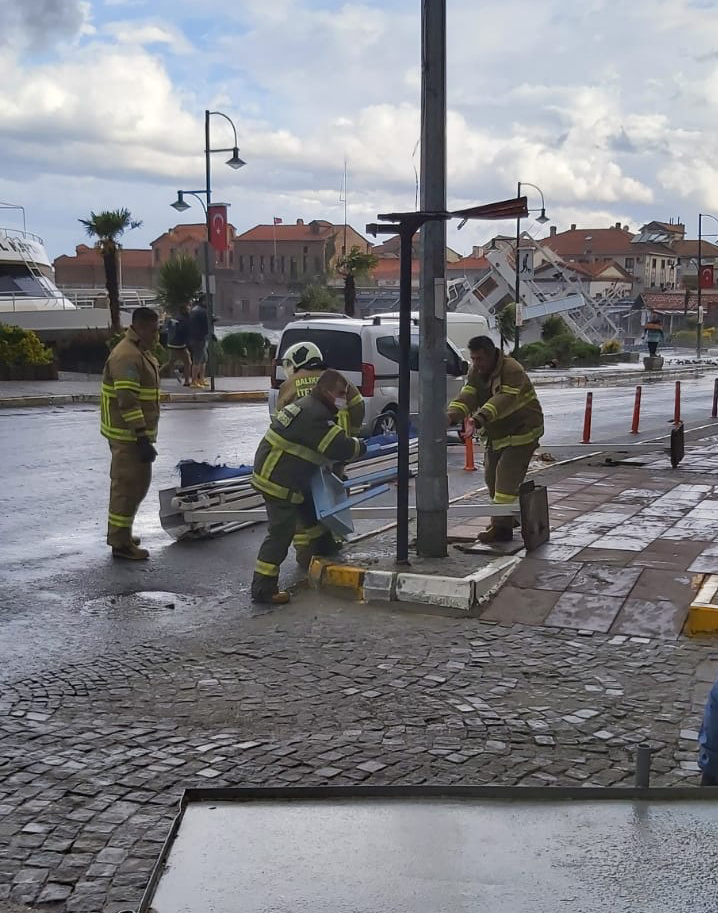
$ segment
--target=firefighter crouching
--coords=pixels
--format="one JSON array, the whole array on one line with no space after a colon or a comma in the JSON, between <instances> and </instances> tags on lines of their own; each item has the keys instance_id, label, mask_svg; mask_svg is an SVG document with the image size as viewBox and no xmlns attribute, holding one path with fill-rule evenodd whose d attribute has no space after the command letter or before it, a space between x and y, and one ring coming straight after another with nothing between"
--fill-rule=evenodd
<instances>
[{"instance_id":1,"label":"firefighter crouching","mask_svg":"<svg viewBox=\"0 0 718 913\"><path fill-rule=\"evenodd\" d=\"M107 542L112 548L112 557L133 560L148 559L148 551L139 547L140 539L131 534L136 513L149 488L153 461L157 454L152 442L156 441L159 416L159 366L151 350L157 336L158 316L152 309L141 307L133 311L131 327L110 354L104 367L101 392L101 434L108 439L111 453L110 490Z\"/></svg>"},{"instance_id":2,"label":"firefighter crouching","mask_svg":"<svg viewBox=\"0 0 718 913\"><path fill-rule=\"evenodd\" d=\"M518 490L526 474L530 460L543 433L543 413L531 381L519 362L499 351L489 337L479 336L471 339L468 344L472 365L465 385L458 396L448 407L448 424L452 425L472 416L486 444L484 469L487 486L493 502L498 505L515 505L518 501ZM487 530L478 535L478 539L483 542L509 541L513 538L514 519L509 516L493 518Z\"/></svg>"},{"instance_id":3,"label":"firefighter crouching","mask_svg":"<svg viewBox=\"0 0 718 913\"><path fill-rule=\"evenodd\" d=\"M337 547L330 531L317 522L310 489L312 476L320 465L348 461L362 455L367 450L363 442L346 434L337 422L337 413L346 407L347 381L336 371L329 369L318 379L311 393L289 404L277 412L255 455L252 483L255 489L263 496L267 509L268 531L259 551L252 582L251 599L259 603L283 604L289 601L289 594L277 588L280 566L286 557L296 532L303 534L305 544L297 547L297 561L307 567L313 555L335 553Z\"/></svg>"},{"instance_id":4,"label":"firefighter crouching","mask_svg":"<svg viewBox=\"0 0 718 913\"><path fill-rule=\"evenodd\" d=\"M287 405L311 393L320 377L326 369L326 365L323 354L317 345L311 342L300 342L288 347L282 358L282 365L287 376L279 389L276 410L279 411ZM338 414L337 421L345 431L353 436L358 436L364 420L365 406L363 398L355 386L347 381L347 405Z\"/></svg>"}]
</instances>

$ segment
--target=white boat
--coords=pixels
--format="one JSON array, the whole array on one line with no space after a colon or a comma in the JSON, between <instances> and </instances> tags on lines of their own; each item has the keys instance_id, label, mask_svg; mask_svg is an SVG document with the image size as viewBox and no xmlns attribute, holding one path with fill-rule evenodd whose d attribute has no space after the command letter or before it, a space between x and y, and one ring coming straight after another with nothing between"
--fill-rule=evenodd
<instances>
[{"instance_id":1,"label":"white boat","mask_svg":"<svg viewBox=\"0 0 718 913\"><path fill-rule=\"evenodd\" d=\"M55 285L53 267L40 237L24 230L0 228L0 313L63 311L75 311L75 306Z\"/></svg>"}]
</instances>

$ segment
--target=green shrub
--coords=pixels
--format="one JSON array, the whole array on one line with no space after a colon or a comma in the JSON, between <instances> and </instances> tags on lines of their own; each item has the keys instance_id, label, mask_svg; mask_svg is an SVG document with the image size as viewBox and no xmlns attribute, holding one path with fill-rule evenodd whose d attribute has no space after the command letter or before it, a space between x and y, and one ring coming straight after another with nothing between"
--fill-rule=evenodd
<instances>
[{"instance_id":1,"label":"green shrub","mask_svg":"<svg viewBox=\"0 0 718 913\"><path fill-rule=\"evenodd\" d=\"M696 346L697 338L697 330L695 326L693 329L686 329L674 332L671 338L671 343L678 346ZM714 328L708 328L703 330L701 338L702 343L711 344L713 340L714 332Z\"/></svg>"},{"instance_id":2,"label":"green shrub","mask_svg":"<svg viewBox=\"0 0 718 913\"><path fill-rule=\"evenodd\" d=\"M591 344L579 339L575 339L572 346L571 353L571 363L580 366L591 366L600 364L600 358L601 350L599 346Z\"/></svg>"},{"instance_id":3,"label":"green shrub","mask_svg":"<svg viewBox=\"0 0 718 913\"><path fill-rule=\"evenodd\" d=\"M221 346L223 353L230 358L239 359L245 358L255 362L263 360L268 346L268 341L262 334L255 332L238 332L229 334L222 339Z\"/></svg>"},{"instance_id":4,"label":"green shrub","mask_svg":"<svg viewBox=\"0 0 718 913\"><path fill-rule=\"evenodd\" d=\"M622 351L622 347L620 341L616 339L612 339L604 342L601 348L602 354L616 354Z\"/></svg>"},{"instance_id":5,"label":"green shrub","mask_svg":"<svg viewBox=\"0 0 718 913\"><path fill-rule=\"evenodd\" d=\"M527 369L539 368L544 367L551 362L554 356L550 347L544 341L539 341L520 347L518 354L518 359Z\"/></svg>"},{"instance_id":6,"label":"green shrub","mask_svg":"<svg viewBox=\"0 0 718 913\"><path fill-rule=\"evenodd\" d=\"M43 344L33 331L14 326L0 324L0 363L7 365L44 365L53 363L53 354L51 349Z\"/></svg>"},{"instance_id":7,"label":"green shrub","mask_svg":"<svg viewBox=\"0 0 718 913\"><path fill-rule=\"evenodd\" d=\"M541 331L541 336L543 341L548 342L559 336L570 334L568 327L562 317L556 315L547 317L542 326Z\"/></svg>"}]
</instances>

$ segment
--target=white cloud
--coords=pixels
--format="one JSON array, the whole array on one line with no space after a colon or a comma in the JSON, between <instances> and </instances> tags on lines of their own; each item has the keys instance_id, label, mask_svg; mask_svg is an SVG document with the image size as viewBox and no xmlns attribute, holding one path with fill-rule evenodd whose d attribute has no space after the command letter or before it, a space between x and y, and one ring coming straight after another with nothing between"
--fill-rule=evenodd
<instances>
[{"instance_id":1,"label":"white cloud","mask_svg":"<svg viewBox=\"0 0 718 913\"><path fill-rule=\"evenodd\" d=\"M187 54L192 52L193 46L179 30L173 27L159 24L147 23L139 26L132 20L109 23L102 30L119 44L133 45L139 47L158 45L164 45L174 53Z\"/></svg>"}]
</instances>

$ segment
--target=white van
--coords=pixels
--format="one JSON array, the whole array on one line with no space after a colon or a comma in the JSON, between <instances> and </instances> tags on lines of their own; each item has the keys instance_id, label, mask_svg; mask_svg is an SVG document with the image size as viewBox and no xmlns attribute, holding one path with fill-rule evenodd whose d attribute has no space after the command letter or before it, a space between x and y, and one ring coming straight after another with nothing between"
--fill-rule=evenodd
<instances>
[{"instance_id":1,"label":"white van","mask_svg":"<svg viewBox=\"0 0 718 913\"><path fill-rule=\"evenodd\" d=\"M270 414L274 414L279 388L286 376L281 363L284 352L294 343L307 341L314 342L322 352L327 366L339 371L358 388L365 400L365 418L361 433L365 436L395 432L397 425L399 362L399 329L397 320L382 315L372 318L362 319L337 316L302 318L288 324L282 333L273 365L269 403ZM468 367L457 347L447 340L447 402L456 396L463 384ZM412 324L410 367L411 371L410 410L412 416L418 415L418 376L419 328Z\"/></svg>"},{"instance_id":2,"label":"white van","mask_svg":"<svg viewBox=\"0 0 718 913\"><path fill-rule=\"evenodd\" d=\"M496 346L500 347L500 335L497 330L490 327L487 318L480 315L460 312L447 312L446 316L447 324L447 336L460 352L464 359L469 359L468 344L469 340L477 336L487 336L492 339ZM396 312L379 315L386 319L398 320L400 315ZM411 315L412 323L418 326L419 316L419 311L413 311Z\"/></svg>"}]
</instances>

